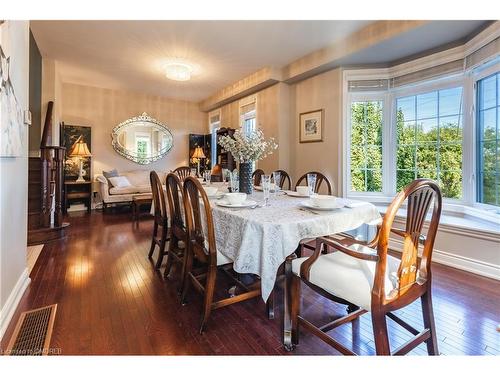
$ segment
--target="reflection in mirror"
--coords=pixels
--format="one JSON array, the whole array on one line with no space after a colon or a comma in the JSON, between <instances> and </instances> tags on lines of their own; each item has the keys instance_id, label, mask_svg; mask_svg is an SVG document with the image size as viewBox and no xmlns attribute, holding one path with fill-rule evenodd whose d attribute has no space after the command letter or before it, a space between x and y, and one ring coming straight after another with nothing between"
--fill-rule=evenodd
<instances>
[{"instance_id":1,"label":"reflection in mirror","mask_svg":"<svg viewBox=\"0 0 500 375\"><path fill-rule=\"evenodd\" d=\"M126 158L139 164L145 165L160 159L166 155L173 148L173 137L168 127L157 120L151 117L146 113L141 114L143 115L126 120L115 127L112 132L112 145L116 152Z\"/></svg>"}]
</instances>

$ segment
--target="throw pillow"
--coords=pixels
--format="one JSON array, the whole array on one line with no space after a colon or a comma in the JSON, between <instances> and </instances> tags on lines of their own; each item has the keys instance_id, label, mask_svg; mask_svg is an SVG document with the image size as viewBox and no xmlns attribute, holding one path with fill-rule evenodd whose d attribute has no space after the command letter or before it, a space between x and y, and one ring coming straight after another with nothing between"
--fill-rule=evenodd
<instances>
[{"instance_id":1,"label":"throw pillow","mask_svg":"<svg viewBox=\"0 0 500 375\"><path fill-rule=\"evenodd\" d=\"M110 184L110 178L113 177L118 177L119 175L118 171L115 169L112 170L108 172L104 171L102 173L104 177L108 180L108 184Z\"/></svg>"},{"instance_id":2,"label":"throw pillow","mask_svg":"<svg viewBox=\"0 0 500 375\"><path fill-rule=\"evenodd\" d=\"M109 180L113 186L114 187L120 188L124 187L128 187L132 186L129 181L125 176L120 176L116 177L113 177L109 178Z\"/></svg>"}]
</instances>

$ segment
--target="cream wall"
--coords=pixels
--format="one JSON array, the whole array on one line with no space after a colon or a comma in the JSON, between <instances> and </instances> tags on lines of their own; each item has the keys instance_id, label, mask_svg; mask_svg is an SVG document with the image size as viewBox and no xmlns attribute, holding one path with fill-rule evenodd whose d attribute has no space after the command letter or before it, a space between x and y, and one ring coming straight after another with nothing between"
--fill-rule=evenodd
<instances>
[{"instance_id":1,"label":"cream wall","mask_svg":"<svg viewBox=\"0 0 500 375\"><path fill-rule=\"evenodd\" d=\"M68 125L92 126L92 174L100 174L104 170L109 170L115 168L119 171L125 171L141 169L150 170L170 170L188 163L189 139L188 134L193 133L203 134L208 133L207 114L200 111L196 103L170 99L138 93L63 83L62 90L63 101L61 119ZM132 117L140 115L145 112L167 125L173 134L174 144L173 148L168 155L156 162L143 166L130 161L122 157L114 151L111 145L111 131L118 124Z\"/></svg>"},{"instance_id":2,"label":"cream wall","mask_svg":"<svg viewBox=\"0 0 500 375\"><path fill-rule=\"evenodd\" d=\"M62 115L63 100L62 93L62 83L60 73L58 67L58 62L52 59L43 58L42 63L42 109L41 128L43 133L48 103L49 101L53 101L54 103L52 118L52 145L59 145L59 125L61 121Z\"/></svg>"},{"instance_id":3,"label":"cream wall","mask_svg":"<svg viewBox=\"0 0 500 375\"><path fill-rule=\"evenodd\" d=\"M293 128L290 149L292 164L291 172L295 181L306 172L314 170L321 172L329 178L334 187L334 194L341 195L342 179L342 133L341 114L342 92L342 76L340 68L310 78L293 85L291 89L291 102L292 113L291 123ZM299 143L299 114L323 108L323 142L305 143Z\"/></svg>"},{"instance_id":4,"label":"cream wall","mask_svg":"<svg viewBox=\"0 0 500 375\"><path fill-rule=\"evenodd\" d=\"M289 125L289 86L284 83L279 83L262 90L255 94L257 103L257 126L263 130L265 137L274 137L279 147L270 155L257 163L257 167L263 169L268 173L279 168L288 170L290 166L289 159L290 140ZM221 127L238 128L240 125L239 112L240 106L238 99L221 107Z\"/></svg>"},{"instance_id":5,"label":"cream wall","mask_svg":"<svg viewBox=\"0 0 500 375\"><path fill-rule=\"evenodd\" d=\"M274 153L256 164L267 173L277 169L282 169L288 171L294 184L300 176L309 171L315 170L323 173L333 182L335 193L340 194L342 185L342 137L341 114L342 88L342 75L340 69L335 69L299 82L294 84L278 83L254 94L257 99L257 124L264 132L266 137L274 137L278 143L279 147ZM299 143L299 113L323 108L324 112L323 142L307 143ZM221 122L222 126L235 128L239 127L239 101L237 100L221 107Z\"/></svg>"},{"instance_id":6,"label":"cream wall","mask_svg":"<svg viewBox=\"0 0 500 375\"><path fill-rule=\"evenodd\" d=\"M26 266L27 219L28 161L28 131L26 130L24 146L21 157L11 158L4 157L0 158L0 298L0 339L5 331L21 297L29 282ZM7 21L1 26L1 44L8 57L10 54L10 75L17 99L23 111L28 109L29 69L29 21Z\"/></svg>"}]
</instances>

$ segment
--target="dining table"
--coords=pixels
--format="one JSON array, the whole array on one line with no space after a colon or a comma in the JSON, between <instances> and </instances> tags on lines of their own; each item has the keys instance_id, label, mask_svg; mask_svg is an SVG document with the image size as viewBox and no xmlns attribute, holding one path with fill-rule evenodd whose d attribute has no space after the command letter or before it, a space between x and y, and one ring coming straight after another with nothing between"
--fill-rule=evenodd
<instances>
[{"instance_id":1,"label":"dining table","mask_svg":"<svg viewBox=\"0 0 500 375\"><path fill-rule=\"evenodd\" d=\"M267 301L275 285L279 268L290 257L294 257L303 242L317 237L335 234L355 229L365 224L375 224L381 221L380 213L374 205L368 202L343 200L343 207L330 210L315 210L307 204L309 197L299 197L286 191L272 192L266 206L264 203L264 193L256 190L246 198L256 203L247 207L224 207L221 203L227 190L227 184L220 182L209 184L218 188L218 193L208 199L211 204L217 250L233 261L233 268L237 273L258 275L260 279L262 300ZM284 290L284 303L285 315L288 308L288 292ZM285 342L289 340L289 330L285 321Z\"/></svg>"}]
</instances>

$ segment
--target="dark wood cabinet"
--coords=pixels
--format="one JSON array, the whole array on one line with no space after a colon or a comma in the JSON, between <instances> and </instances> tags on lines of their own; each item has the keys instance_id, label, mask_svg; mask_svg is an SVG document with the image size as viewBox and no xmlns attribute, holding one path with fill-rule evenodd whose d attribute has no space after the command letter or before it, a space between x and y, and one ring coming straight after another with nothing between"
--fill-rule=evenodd
<instances>
[{"instance_id":1,"label":"dark wood cabinet","mask_svg":"<svg viewBox=\"0 0 500 375\"><path fill-rule=\"evenodd\" d=\"M220 165L221 168L233 170L236 166L233 156L230 153L223 151L222 147L218 144L218 138L222 136L228 135L232 136L234 133L234 129L230 128L221 128L217 130L217 140L216 145L215 160L212 160L212 134L189 134L189 166L192 168L197 168L197 164L192 157L196 148L197 147L201 147L206 157L200 163L200 168L201 172L209 169L213 169L216 164Z\"/></svg>"},{"instance_id":2,"label":"dark wood cabinet","mask_svg":"<svg viewBox=\"0 0 500 375\"><path fill-rule=\"evenodd\" d=\"M64 181L64 205L63 209L65 214L72 203L79 202L83 202L86 206L89 213L91 209L92 195L92 182L90 181L79 182L75 181Z\"/></svg>"},{"instance_id":3,"label":"dark wood cabinet","mask_svg":"<svg viewBox=\"0 0 500 375\"><path fill-rule=\"evenodd\" d=\"M224 169L228 169L232 171L236 166L234 159L231 153L224 151L217 141L216 164L220 165ZM226 136L228 135L232 137L234 133L234 129L228 128L221 128L217 130L217 140L222 136Z\"/></svg>"}]
</instances>

